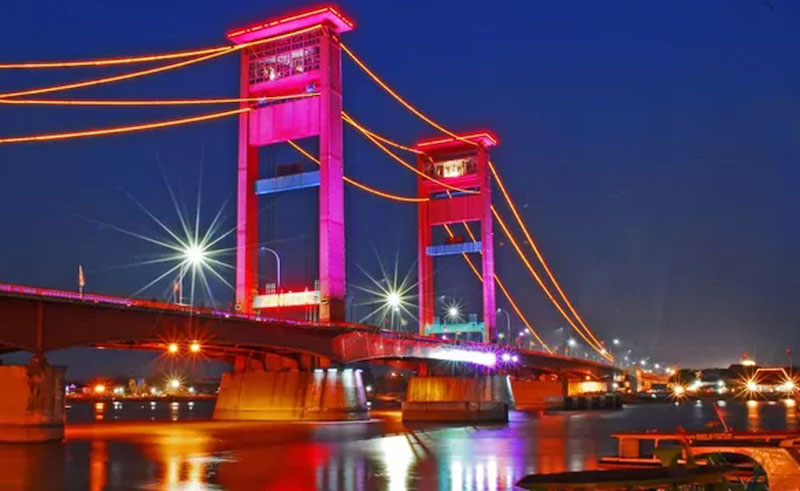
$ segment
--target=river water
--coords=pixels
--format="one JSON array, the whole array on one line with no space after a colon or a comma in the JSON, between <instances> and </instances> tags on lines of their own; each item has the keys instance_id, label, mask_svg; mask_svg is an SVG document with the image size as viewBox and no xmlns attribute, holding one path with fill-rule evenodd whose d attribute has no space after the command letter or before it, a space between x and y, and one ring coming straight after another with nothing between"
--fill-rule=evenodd
<instances>
[{"instance_id":1,"label":"river water","mask_svg":"<svg viewBox=\"0 0 800 491\"><path fill-rule=\"evenodd\" d=\"M678 425L691 430L710 429L709 423L717 420L711 402L636 405L617 411L552 412L544 413L511 412L508 424L476 425L403 425L398 411L373 412L373 421L354 423L237 423L209 421L214 401L196 401L192 403L75 403L68 407L66 437L63 443L31 445L0 445L0 489L257 489L284 490L307 489L342 490L466 489L485 490L514 489L513 483L528 473L596 468L598 457L617 452L611 432L653 429L674 430ZM722 408L727 424L739 429L797 429L797 407L780 402L728 403Z\"/></svg>"}]
</instances>

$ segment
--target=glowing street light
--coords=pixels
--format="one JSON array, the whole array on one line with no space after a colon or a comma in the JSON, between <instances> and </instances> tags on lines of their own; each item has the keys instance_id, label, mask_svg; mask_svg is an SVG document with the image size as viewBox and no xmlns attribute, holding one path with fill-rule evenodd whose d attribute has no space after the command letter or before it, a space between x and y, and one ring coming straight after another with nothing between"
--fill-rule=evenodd
<instances>
[{"instance_id":1,"label":"glowing street light","mask_svg":"<svg viewBox=\"0 0 800 491\"><path fill-rule=\"evenodd\" d=\"M190 344L190 352L195 353L199 353L201 349L201 346L199 342L195 341Z\"/></svg>"},{"instance_id":2,"label":"glowing street light","mask_svg":"<svg viewBox=\"0 0 800 491\"><path fill-rule=\"evenodd\" d=\"M194 266L202 265L206 261L205 252L204 248L197 244L190 244L183 250L183 255L185 259L189 265Z\"/></svg>"},{"instance_id":3,"label":"glowing street light","mask_svg":"<svg viewBox=\"0 0 800 491\"><path fill-rule=\"evenodd\" d=\"M571 348L575 348L577 345L577 341L573 338L569 338L567 342L567 345Z\"/></svg>"},{"instance_id":4,"label":"glowing street light","mask_svg":"<svg viewBox=\"0 0 800 491\"><path fill-rule=\"evenodd\" d=\"M399 292L393 290L386 293L385 301L386 305L394 311L397 312L400 308L403 302L402 297Z\"/></svg>"},{"instance_id":5,"label":"glowing street light","mask_svg":"<svg viewBox=\"0 0 800 491\"><path fill-rule=\"evenodd\" d=\"M412 277L416 276L416 268L412 268L404 275L400 275L399 270L398 259L395 258L394 268L390 269L386 268L379 256L378 261L381 275L374 276L359 266L362 272L371 283L372 287L353 285L355 289L359 290L369 295L369 299L358 306L373 306L370 312L360 318L359 322L371 322L382 326L388 321L391 330L398 329L407 324L407 318L415 318L415 314L411 311L412 307L412 292L417 288L417 283L412 283Z\"/></svg>"},{"instance_id":6,"label":"glowing street light","mask_svg":"<svg viewBox=\"0 0 800 491\"><path fill-rule=\"evenodd\" d=\"M179 379L175 378L169 381L169 387L173 389L177 389L179 388L181 384Z\"/></svg>"},{"instance_id":7,"label":"glowing street light","mask_svg":"<svg viewBox=\"0 0 800 491\"><path fill-rule=\"evenodd\" d=\"M177 343L169 343L167 347L167 349L168 353L172 354L176 354L177 353L179 348Z\"/></svg>"},{"instance_id":8,"label":"glowing street light","mask_svg":"<svg viewBox=\"0 0 800 491\"><path fill-rule=\"evenodd\" d=\"M612 342L614 346L618 346L622 343L621 342L618 338L614 338Z\"/></svg>"},{"instance_id":9,"label":"glowing street light","mask_svg":"<svg viewBox=\"0 0 800 491\"><path fill-rule=\"evenodd\" d=\"M102 394L105 392L106 388L104 384L96 384L94 388L94 392L98 394Z\"/></svg>"}]
</instances>

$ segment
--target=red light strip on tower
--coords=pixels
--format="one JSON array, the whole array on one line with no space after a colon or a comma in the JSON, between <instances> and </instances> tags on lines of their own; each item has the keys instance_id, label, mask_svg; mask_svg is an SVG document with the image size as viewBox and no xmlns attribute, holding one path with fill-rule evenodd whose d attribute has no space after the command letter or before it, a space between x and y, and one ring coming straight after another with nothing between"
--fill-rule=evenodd
<instances>
[{"instance_id":1,"label":"red light strip on tower","mask_svg":"<svg viewBox=\"0 0 800 491\"><path fill-rule=\"evenodd\" d=\"M0 98L6 98L40 94L62 91L111 83L145 76L180 68L215 58L249 47L289 37L319 29L319 24L295 31L228 47L225 49L195 58L148 69L102 78L52 86L5 93L0 94Z\"/></svg>"},{"instance_id":2,"label":"red light strip on tower","mask_svg":"<svg viewBox=\"0 0 800 491\"><path fill-rule=\"evenodd\" d=\"M229 38L276 26L320 14L330 12L351 28L355 28L355 24L332 7L324 7L319 9L285 17L277 20L248 27L228 32L227 35Z\"/></svg>"},{"instance_id":3,"label":"red light strip on tower","mask_svg":"<svg viewBox=\"0 0 800 491\"><path fill-rule=\"evenodd\" d=\"M349 184L354 186L362 190L381 197L401 202L416 203L429 201L429 198L408 197L389 193L373 188L350 178L346 176L343 176L343 180ZM319 166L321 161L315 157L293 141L287 139L287 141L294 149Z\"/></svg>"},{"instance_id":4,"label":"red light strip on tower","mask_svg":"<svg viewBox=\"0 0 800 491\"><path fill-rule=\"evenodd\" d=\"M563 301L582 327L597 346L602 346L602 344L584 322L564 292L548 265L532 237L521 216L517 208L514 204L506 188L493 163L489 160L489 168L517 222L522 230L527 241L552 283L555 287Z\"/></svg>"},{"instance_id":5,"label":"red light strip on tower","mask_svg":"<svg viewBox=\"0 0 800 491\"><path fill-rule=\"evenodd\" d=\"M468 141L474 144L472 140L482 138L490 140L493 145L497 145L497 138L493 135L487 132L481 132L465 135L459 135L458 138L443 138L431 140L428 140L417 143L418 147L434 146L459 140L462 141Z\"/></svg>"},{"instance_id":6,"label":"red light strip on tower","mask_svg":"<svg viewBox=\"0 0 800 491\"><path fill-rule=\"evenodd\" d=\"M126 133L134 132L165 127L169 127L222 118L250 111L253 108L247 107L232 110L190 117L157 122L107 128L74 132L46 134L16 137L0 138L0 144L49 141Z\"/></svg>"}]
</instances>

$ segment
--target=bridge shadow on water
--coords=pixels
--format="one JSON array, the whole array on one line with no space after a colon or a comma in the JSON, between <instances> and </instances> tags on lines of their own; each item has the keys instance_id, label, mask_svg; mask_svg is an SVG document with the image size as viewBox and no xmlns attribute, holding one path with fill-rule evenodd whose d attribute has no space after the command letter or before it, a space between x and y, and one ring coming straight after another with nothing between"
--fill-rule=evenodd
<instances>
[{"instance_id":1,"label":"bridge shadow on water","mask_svg":"<svg viewBox=\"0 0 800 491\"><path fill-rule=\"evenodd\" d=\"M615 453L615 443L608 436L611 432L650 429L674 430L678 424L689 430L707 429L707 423L715 419L711 403L658 404L634 406L618 411L530 413L512 412L508 423L484 425L403 424L398 411L375 411L370 422L302 423L236 422L210 421L213 401L197 401L193 404L135 403L95 405L87 403L73 404L69 409L65 442L34 445L0 445L0 489L261 489L329 489L333 490L412 489L513 489L513 483L530 472L553 472L596 468L598 456ZM780 429L798 426L795 408L763 402L756 404L729 404L724 408L729 424L737 428Z\"/></svg>"}]
</instances>

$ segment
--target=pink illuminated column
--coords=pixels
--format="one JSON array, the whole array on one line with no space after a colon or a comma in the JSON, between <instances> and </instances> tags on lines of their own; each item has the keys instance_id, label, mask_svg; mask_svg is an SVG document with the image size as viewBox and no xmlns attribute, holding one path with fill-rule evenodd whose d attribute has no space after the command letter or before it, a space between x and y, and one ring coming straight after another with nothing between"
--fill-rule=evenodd
<instances>
[{"instance_id":1,"label":"pink illuminated column","mask_svg":"<svg viewBox=\"0 0 800 491\"><path fill-rule=\"evenodd\" d=\"M249 140L249 113L242 113L239 117L239 128L237 182L236 278L235 285L236 300L238 308L251 313L253 301L258 289L257 279L258 265L258 203L255 191L255 183L258 177L258 160L257 147L251 146ZM248 65L248 53L242 52L240 92L242 98L249 97L249 86L247 73Z\"/></svg>"},{"instance_id":2,"label":"pink illuminated column","mask_svg":"<svg viewBox=\"0 0 800 491\"><path fill-rule=\"evenodd\" d=\"M432 245L432 241L431 226L428 219L428 203L423 202L418 205L418 291L420 335L424 335L424 326L432 324L434 319L435 311L435 306L433 282L433 258L426 253L427 247ZM420 193L423 192L420 185Z\"/></svg>"},{"instance_id":3,"label":"pink illuminated column","mask_svg":"<svg viewBox=\"0 0 800 491\"><path fill-rule=\"evenodd\" d=\"M340 34L354 28L353 23L332 7L322 7L232 31L227 34L232 43L242 45L241 98L264 98L239 119L239 153L237 177L237 230L236 295L237 307L246 312L253 311L253 299L258 293L258 220L256 186L259 181L258 147L311 137L319 138L319 243L320 321L343 321L345 317L345 239L344 232L342 95ZM268 188L272 184L266 181L267 192L281 192L280 187Z\"/></svg>"},{"instance_id":4,"label":"pink illuminated column","mask_svg":"<svg viewBox=\"0 0 800 491\"><path fill-rule=\"evenodd\" d=\"M343 149L341 59L341 49L335 36L324 36L321 42L320 129L319 136L320 160L319 219L319 241L320 317L321 321L345 321L345 234L344 230Z\"/></svg>"},{"instance_id":5,"label":"pink illuminated column","mask_svg":"<svg viewBox=\"0 0 800 491\"><path fill-rule=\"evenodd\" d=\"M488 151L482 146L477 156L479 177L481 181L480 189L482 205L482 216L480 221L482 246L483 298L483 314L486 331L487 341L496 339L496 317L495 280L493 227L491 180L491 174L488 164Z\"/></svg>"},{"instance_id":6,"label":"pink illuminated column","mask_svg":"<svg viewBox=\"0 0 800 491\"><path fill-rule=\"evenodd\" d=\"M426 326L432 325L435 315L435 303L433 273L433 255L472 253L481 252L482 302L484 329L484 340L488 342L496 338L496 314L492 215L491 206L491 176L488 164L488 149L496 144L496 138L488 132L479 132L453 137L446 137L418 142L416 148L424 153L418 156L418 169L437 182L418 176L418 196L430 199L420 204L418 209L419 311L419 334L425 334ZM453 244L434 244L432 230L434 226L451 225L457 235L466 234L461 224L478 222L480 227L479 244L468 242Z\"/></svg>"}]
</instances>

